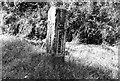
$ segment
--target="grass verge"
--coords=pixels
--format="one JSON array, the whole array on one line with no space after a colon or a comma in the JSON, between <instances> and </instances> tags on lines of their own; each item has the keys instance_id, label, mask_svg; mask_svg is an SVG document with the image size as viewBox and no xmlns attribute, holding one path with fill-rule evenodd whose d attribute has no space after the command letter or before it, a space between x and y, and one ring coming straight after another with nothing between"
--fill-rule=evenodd
<instances>
[{"instance_id":1,"label":"grass verge","mask_svg":"<svg viewBox=\"0 0 120 81\"><path fill-rule=\"evenodd\" d=\"M36 51L35 48L39 49L33 45L32 45L28 43L23 40L18 39L11 37L9 39L0 41L0 42L2 49L2 78L4 79L8 78L9 79L22 79L26 77L30 79L110 79L112 78L110 74L111 74L111 70L106 70L106 71L98 67L99 68L91 67L93 66L88 66L81 64L76 64L76 62L74 61L64 62L66 63L56 65L60 67L55 69L53 66L52 58L53 57L48 54ZM6 38L8 38L7 36Z\"/></svg>"}]
</instances>

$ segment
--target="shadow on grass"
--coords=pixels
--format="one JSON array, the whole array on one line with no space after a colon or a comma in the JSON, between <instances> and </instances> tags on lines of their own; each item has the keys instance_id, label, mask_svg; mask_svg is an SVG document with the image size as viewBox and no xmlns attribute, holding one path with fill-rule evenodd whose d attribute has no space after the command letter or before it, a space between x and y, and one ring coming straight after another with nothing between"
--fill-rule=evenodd
<instances>
[{"instance_id":1,"label":"shadow on grass","mask_svg":"<svg viewBox=\"0 0 120 81\"><path fill-rule=\"evenodd\" d=\"M103 71L102 69L98 68L89 67L82 65L77 65L73 62L66 62L55 66L59 66L60 67L55 69L53 66L53 63L52 56L49 55L45 53L41 53L33 52L32 45L26 43L26 42L18 40L14 40L16 41L8 42L8 41L2 45L2 64L3 62L2 69L2 78L5 79L7 78L12 79L23 79L26 75L28 79L111 79L111 76L108 75L112 72L108 71Z\"/></svg>"}]
</instances>

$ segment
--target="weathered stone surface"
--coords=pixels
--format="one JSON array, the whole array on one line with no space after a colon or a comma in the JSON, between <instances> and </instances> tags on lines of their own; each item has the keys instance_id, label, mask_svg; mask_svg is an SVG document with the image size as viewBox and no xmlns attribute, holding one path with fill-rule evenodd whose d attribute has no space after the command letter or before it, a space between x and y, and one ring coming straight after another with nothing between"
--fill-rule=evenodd
<instances>
[{"instance_id":1,"label":"weathered stone surface","mask_svg":"<svg viewBox=\"0 0 120 81\"><path fill-rule=\"evenodd\" d=\"M66 10L62 8L58 7L52 6L49 11L48 14L48 19L47 34L47 38L46 36L47 40L46 38L47 46L47 52L51 54L53 54L58 57L64 56L65 46L65 22L66 18L65 20L66 14Z\"/></svg>"},{"instance_id":2,"label":"weathered stone surface","mask_svg":"<svg viewBox=\"0 0 120 81\"><path fill-rule=\"evenodd\" d=\"M55 19L56 7L53 6L49 9L48 14L48 19L47 32L46 40L47 42L47 52L50 52L52 49L53 42L55 35Z\"/></svg>"}]
</instances>

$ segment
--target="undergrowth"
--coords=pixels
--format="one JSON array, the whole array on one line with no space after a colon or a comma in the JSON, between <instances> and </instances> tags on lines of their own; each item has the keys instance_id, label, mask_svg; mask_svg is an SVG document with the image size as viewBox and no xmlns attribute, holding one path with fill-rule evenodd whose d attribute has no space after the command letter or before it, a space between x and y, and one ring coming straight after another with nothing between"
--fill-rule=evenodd
<instances>
[{"instance_id":1,"label":"undergrowth","mask_svg":"<svg viewBox=\"0 0 120 81\"><path fill-rule=\"evenodd\" d=\"M6 43L2 43L4 44L2 48L2 69L2 78L5 79L21 79L25 78L26 75L28 79L111 79L111 76L109 76L111 72L112 71L105 71L99 68L94 68L89 66L85 66L81 64L78 65L73 62L68 62L62 63L55 66L59 66L59 67L55 69L53 65L54 65L53 63L52 56L46 53L38 53L33 50L33 48L34 46L30 44L26 44L28 43L23 41L16 39L18 40L11 41L13 42L7 41Z\"/></svg>"}]
</instances>

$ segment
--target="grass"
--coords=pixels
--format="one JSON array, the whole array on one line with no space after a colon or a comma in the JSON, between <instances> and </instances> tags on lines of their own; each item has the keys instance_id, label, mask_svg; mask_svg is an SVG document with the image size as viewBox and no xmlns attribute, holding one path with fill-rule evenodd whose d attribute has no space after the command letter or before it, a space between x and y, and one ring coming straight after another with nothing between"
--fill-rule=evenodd
<instances>
[{"instance_id":1,"label":"grass","mask_svg":"<svg viewBox=\"0 0 120 81\"><path fill-rule=\"evenodd\" d=\"M112 79L112 75L111 74L112 70L105 70L99 67L95 67L86 65L81 63L76 63L76 60L68 61L67 63L67 59L65 63L61 63L61 64L55 66L59 66L56 69L52 66L54 66L52 56L43 52L37 51L35 49L39 50L39 47L33 45L26 42L26 41L18 39L13 37L3 36L2 38L6 39L4 41L0 39L0 43L2 48L2 78L5 79L7 78L12 79L22 79L26 76L29 79Z\"/></svg>"}]
</instances>

